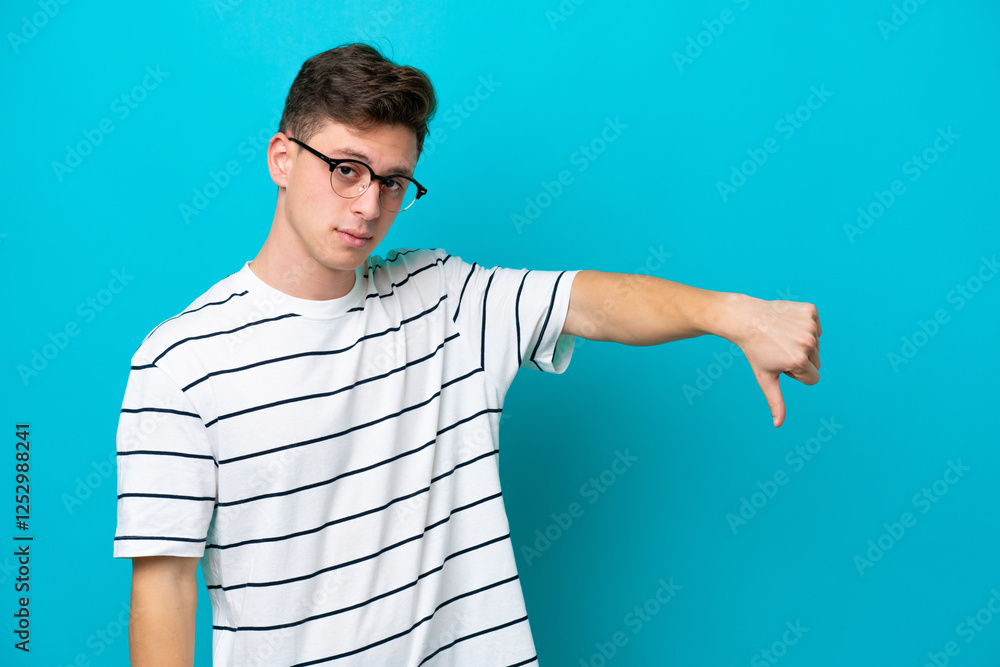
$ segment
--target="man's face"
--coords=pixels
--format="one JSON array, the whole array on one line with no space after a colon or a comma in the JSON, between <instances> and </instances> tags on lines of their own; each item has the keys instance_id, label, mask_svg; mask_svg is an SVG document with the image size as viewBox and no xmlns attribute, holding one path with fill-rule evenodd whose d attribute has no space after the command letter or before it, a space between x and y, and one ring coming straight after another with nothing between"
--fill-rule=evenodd
<instances>
[{"instance_id":1,"label":"man's face","mask_svg":"<svg viewBox=\"0 0 1000 667\"><path fill-rule=\"evenodd\" d=\"M312 260L328 269L352 272L363 263L384 238L398 213L385 210L379 203L379 182L374 180L364 193L352 199L343 198L332 190L330 179L330 167L326 162L285 137L285 153L277 152L270 170L277 185L286 187L282 214L285 222L283 250L308 263ZM355 159L367 163L379 175L398 174L413 176L418 157L416 137L412 130L401 126L377 126L366 132L331 120L321 130L305 141L310 147L331 158ZM279 133L272 142L286 136Z\"/></svg>"}]
</instances>

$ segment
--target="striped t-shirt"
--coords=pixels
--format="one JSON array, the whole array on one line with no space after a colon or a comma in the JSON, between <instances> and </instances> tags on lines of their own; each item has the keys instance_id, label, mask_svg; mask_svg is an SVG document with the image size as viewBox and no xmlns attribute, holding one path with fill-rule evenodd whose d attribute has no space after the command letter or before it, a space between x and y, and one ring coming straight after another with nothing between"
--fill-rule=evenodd
<instances>
[{"instance_id":1,"label":"striped t-shirt","mask_svg":"<svg viewBox=\"0 0 1000 667\"><path fill-rule=\"evenodd\" d=\"M410 249L372 257L356 270L355 286L343 297L322 302L295 298L266 285L245 265L149 333L133 357L118 428L118 516L114 550L115 557L166 555L199 557L212 602L214 665L525 665L537 662L513 554L498 473L499 425L504 396L520 366L561 374L570 363L575 337L561 334L575 272L485 268L438 249Z\"/></svg>"}]
</instances>

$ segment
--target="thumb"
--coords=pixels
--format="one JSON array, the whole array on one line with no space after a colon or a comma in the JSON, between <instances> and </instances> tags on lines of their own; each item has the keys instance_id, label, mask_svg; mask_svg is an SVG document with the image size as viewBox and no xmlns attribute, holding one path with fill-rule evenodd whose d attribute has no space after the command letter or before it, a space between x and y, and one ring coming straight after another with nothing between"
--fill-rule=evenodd
<instances>
[{"instance_id":1,"label":"thumb","mask_svg":"<svg viewBox=\"0 0 1000 667\"><path fill-rule=\"evenodd\" d=\"M785 414L785 406L779 385L779 381L780 373L762 372L755 375L759 385L764 394L773 418L774 427L780 427L784 420Z\"/></svg>"}]
</instances>

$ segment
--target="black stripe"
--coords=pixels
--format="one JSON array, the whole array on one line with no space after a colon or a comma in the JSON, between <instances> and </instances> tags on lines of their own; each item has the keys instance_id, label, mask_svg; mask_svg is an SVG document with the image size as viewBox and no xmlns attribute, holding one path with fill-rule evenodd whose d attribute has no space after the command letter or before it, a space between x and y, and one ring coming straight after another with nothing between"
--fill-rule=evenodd
<instances>
[{"instance_id":1,"label":"black stripe","mask_svg":"<svg viewBox=\"0 0 1000 667\"><path fill-rule=\"evenodd\" d=\"M156 367L155 364L145 364L147 365L135 366L130 366L130 370L143 370Z\"/></svg>"},{"instance_id":2,"label":"black stripe","mask_svg":"<svg viewBox=\"0 0 1000 667\"><path fill-rule=\"evenodd\" d=\"M519 309L519 304L522 292L527 276L532 271L528 270L523 276L517 293L515 305L515 320L517 340L516 348L517 352L517 367L519 368L522 362L520 347L520 332Z\"/></svg>"},{"instance_id":3,"label":"black stripe","mask_svg":"<svg viewBox=\"0 0 1000 667\"><path fill-rule=\"evenodd\" d=\"M282 491L275 492L219 503L218 507L228 507L264 499L288 495L334 483L340 479L373 469L421 451L432 445L437 441L437 437L415 448L369 465L339 474L329 479ZM479 416L492 412L501 412L502 408L487 408L462 419L437 431L436 436L440 435L454 428Z\"/></svg>"},{"instance_id":4,"label":"black stripe","mask_svg":"<svg viewBox=\"0 0 1000 667\"><path fill-rule=\"evenodd\" d=\"M148 540L171 541L188 542L197 543L206 541L205 538L190 538L163 536L123 536L119 537L115 537L113 541L138 540Z\"/></svg>"},{"instance_id":5,"label":"black stripe","mask_svg":"<svg viewBox=\"0 0 1000 667\"><path fill-rule=\"evenodd\" d=\"M506 667L520 667L537 661L537 656L533 655L532 657L520 662L509 665Z\"/></svg>"},{"instance_id":6,"label":"black stripe","mask_svg":"<svg viewBox=\"0 0 1000 667\"><path fill-rule=\"evenodd\" d=\"M386 510L394 504L420 495L429 491L430 485L418 490L393 499L381 506L367 509L357 513L329 521L319 526L283 535L261 538L249 539L224 545L218 544L208 544L206 548L221 550L239 547L253 544L268 543L282 541L320 532L329 527L368 515Z\"/></svg>"},{"instance_id":7,"label":"black stripe","mask_svg":"<svg viewBox=\"0 0 1000 667\"><path fill-rule=\"evenodd\" d=\"M380 298L385 298L392 295L395 292L393 288L398 287L406 283L409 279L409 278L433 267L439 263L443 263L443 259L437 259L433 262L410 273L402 280L398 283L391 283L389 292L385 294L381 294L376 289L376 293L366 295L366 300L377 296ZM351 310L363 309L363 306L362 306ZM414 251L406 251L410 253ZM399 253L403 255L407 253Z\"/></svg>"},{"instance_id":8,"label":"black stripe","mask_svg":"<svg viewBox=\"0 0 1000 667\"><path fill-rule=\"evenodd\" d=\"M418 252L422 250L427 250L424 248L414 248L410 249L394 249L389 252L394 254L385 258L385 264L381 265L382 267L386 264L394 263L400 256L414 252Z\"/></svg>"},{"instance_id":9,"label":"black stripe","mask_svg":"<svg viewBox=\"0 0 1000 667\"><path fill-rule=\"evenodd\" d=\"M214 456L208 455L201 455L188 453L151 450L134 450L123 452L121 451L117 452L117 456L140 455L150 455L171 456L200 459L207 459L215 462Z\"/></svg>"},{"instance_id":10,"label":"black stripe","mask_svg":"<svg viewBox=\"0 0 1000 667\"><path fill-rule=\"evenodd\" d=\"M491 274L484 292L483 305L481 339L481 360L480 367L485 368L486 327L487 305L488 294L493 279L497 270L495 269Z\"/></svg>"},{"instance_id":11,"label":"black stripe","mask_svg":"<svg viewBox=\"0 0 1000 667\"><path fill-rule=\"evenodd\" d=\"M171 350L186 342L208 338L233 333L251 327L280 320L291 317L298 317L298 314L290 313L271 318L258 320L232 329L194 336L182 339L171 345L153 359L153 365L157 362Z\"/></svg>"},{"instance_id":12,"label":"black stripe","mask_svg":"<svg viewBox=\"0 0 1000 667\"><path fill-rule=\"evenodd\" d=\"M417 666L418 667L434 657L438 653L454 646L460 642L464 641L508 627L527 620L527 615L520 618L489 628L468 635L457 639L449 644L442 646L435 651L424 658Z\"/></svg>"},{"instance_id":13,"label":"black stripe","mask_svg":"<svg viewBox=\"0 0 1000 667\"><path fill-rule=\"evenodd\" d=\"M474 262L471 267L460 294L459 300L456 306L456 310L453 318L453 322L456 322L467 285L472 276L475 271L477 264Z\"/></svg>"},{"instance_id":14,"label":"black stripe","mask_svg":"<svg viewBox=\"0 0 1000 667\"><path fill-rule=\"evenodd\" d=\"M391 296L395 293L394 287L397 287L405 283L410 277L430 268L442 260L436 260L431 264L423 267L409 274L399 283L391 283L389 292L385 294L379 293L376 287L376 292L372 293L366 294L361 305L354 307L344 312L349 313L364 310L366 306L365 302L369 299L377 297L381 299ZM403 253L399 253L400 255L418 251L423 249L416 249L407 251ZM366 270L364 276L367 278L370 272ZM379 265L375 269L382 268ZM393 262L386 262L387 264Z\"/></svg>"},{"instance_id":15,"label":"black stripe","mask_svg":"<svg viewBox=\"0 0 1000 667\"><path fill-rule=\"evenodd\" d=\"M447 562L456 557L496 543L509 538L509 533L493 538L479 544L451 553L443 559L441 564L421 574L413 581L360 602L349 606L315 615L293 622L272 626L243 626L237 627L213 625L213 630L220 630L233 632L240 631L264 631L280 629L297 626L311 621L332 616L366 606L371 603L386 598L415 586L424 578L442 570Z\"/></svg>"},{"instance_id":16,"label":"black stripe","mask_svg":"<svg viewBox=\"0 0 1000 667\"><path fill-rule=\"evenodd\" d=\"M224 304L235 297L240 297L249 293L245 290L239 293L234 293L225 299L221 301L207 303L197 308L184 311L162 322L153 329L147 337L156 331L161 326L167 322L178 318L184 315L198 311L209 306Z\"/></svg>"},{"instance_id":17,"label":"black stripe","mask_svg":"<svg viewBox=\"0 0 1000 667\"><path fill-rule=\"evenodd\" d=\"M545 330L549 321L558 289L559 282L566 271L561 271L557 278L552 293L548 310L540 332L536 341L536 344L530 358L541 371L541 367L534 359L541 342L544 336Z\"/></svg>"},{"instance_id":18,"label":"black stripe","mask_svg":"<svg viewBox=\"0 0 1000 667\"><path fill-rule=\"evenodd\" d=\"M370 465L343 473L326 480L282 491L274 492L227 502L220 502L218 507L228 507L270 498L285 496L331 484L343 478L371 470L399 459L419 452L435 443L437 439L432 439L426 443L408 451Z\"/></svg>"},{"instance_id":19,"label":"black stripe","mask_svg":"<svg viewBox=\"0 0 1000 667\"><path fill-rule=\"evenodd\" d=\"M405 636L424 623L432 619L436 612L445 606L460 599L474 595L510 582L516 581L518 577L514 576L453 597L436 606L433 612L418 621L408 629L396 634L351 651L303 663L298 663L291 667L305 667L346 657L360 653ZM527 615L513 621L469 635L462 640L504 628L527 619ZM425 660L434 655L430 655Z\"/></svg>"},{"instance_id":20,"label":"black stripe","mask_svg":"<svg viewBox=\"0 0 1000 667\"><path fill-rule=\"evenodd\" d=\"M218 416L205 424L207 428L222 420L239 416L253 412L278 406L312 399L329 397L367 383L382 379L433 358L444 346L448 342L459 337L458 332L448 337L431 352L423 357L410 361L399 367L390 370L385 373L360 380L353 384L330 391L298 396L247 408Z\"/></svg>"},{"instance_id":21,"label":"black stripe","mask_svg":"<svg viewBox=\"0 0 1000 667\"><path fill-rule=\"evenodd\" d=\"M397 503L417 496L430 491L432 484L454 473L457 469L498 453L495 449L455 466L450 470L432 479L429 485L418 490L393 499L381 506L367 509L345 517L331 520L319 526L283 535L261 538L250 539L238 542L223 545L219 544L208 544L206 548L223 550L252 544L276 542L316 533L332 526L385 510Z\"/></svg>"},{"instance_id":22,"label":"black stripe","mask_svg":"<svg viewBox=\"0 0 1000 667\"><path fill-rule=\"evenodd\" d=\"M216 497L198 497L181 495L167 494L139 493L123 493L117 495L118 499L129 497L163 498L184 500L203 501L214 501Z\"/></svg>"},{"instance_id":23,"label":"black stripe","mask_svg":"<svg viewBox=\"0 0 1000 667\"><path fill-rule=\"evenodd\" d=\"M399 411L369 422L356 425L339 432L301 441L246 454L218 461L220 465L265 455L292 448L313 444L338 437L359 429L365 428L399 416L407 412L426 406L441 394L440 390L422 402L409 406ZM441 389L463 380L483 370L477 368L464 375L442 384Z\"/></svg>"},{"instance_id":24,"label":"black stripe","mask_svg":"<svg viewBox=\"0 0 1000 667\"><path fill-rule=\"evenodd\" d=\"M130 370L142 370L153 367L160 358L176 346L188 341L206 338L213 336L233 333L249 326L275 321L289 317L300 316L296 313L289 313L273 318L265 319L250 323L229 331L214 332L214 333L191 337L178 341L169 347L153 360L153 364L141 366L131 366ZM407 282L409 278L431 268L439 263L443 263L443 259L435 259L435 261L408 274L404 279L397 283L392 283L389 287L394 288L400 286ZM382 298L390 296L395 292L390 288L390 292L384 295L378 293L366 295L366 299L378 296ZM395 257L417 251L422 249L414 249L397 254ZM346 311L351 312L364 309L364 304ZM245 292L232 296L241 296L247 293ZM206 305L218 305L215 303L211 303ZM185 312L193 312L197 309ZM225 301L216 303L225 303Z\"/></svg>"},{"instance_id":25,"label":"black stripe","mask_svg":"<svg viewBox=\"0 0 1000 667\"><path fill-rule=\"evenodd\" d=\"M495 412L499 413L502 412L502 408L486 408L469 416L451 424L436 432L438 436L474 418L486 413Z\"/></svg>"},{"instance_id":26,"label":"black stripe","mask_svg":"<svg viewBox=\"0 0 1000 667\"><path fill-rule=\"evenodd\" d=\"M458 469L476 462L490 456L498 455L498 450L492 448L491 450L465 461L455 465L452 469L436 476L431 479L432 483L451 475Z\"/></svg>"},{"instance_id":27,"label":"black stripe","mask_svg":"<svg viewBox=\"0 0 1000 667\"><path fill-rule=\"evenodd\" d=\"M399 326L390 328L383 331L363 336L349 346L334 350L324 350L303 352L260 361L239 367L214 371L182 387L183 392L210 378L216 376L245 370L269 364L310 356L320 356L336 354L350 350L362 341L379 337L394 332L400 331L402 326L433 312L448 297L444 294L435 305L412 317L402 320Z\"/></svg>"},{"instance_id":28,"label":"black stripe","mask_svg":"<svg viewBox=\"0 0 1000 667\"><path fill-rule=\"evenodd\" d=\"M225 586L219 585L208 585L207 589L220 589L224 591L250 587L264 587L287 584L310 579L325 573L339 569L375 558L387 552L414 541L421 539L431 530L448 522L453 515L493 499L500 498L502 493L498 492L451 510L447 516L434 523L427 526L422 532L385 547L376 552L341 563L326 567L312 573L285 579L265 582L249 582L241 584L234 584Z\"/></svg>"},{"instance_id":29,"label":"black stripe","mask_svg":"<svg viewBox=\"0 0 1000 667\"><path fill-rule=\"evenodd\" d=\"M200 419L200 415L194 413L170 409L164 408L144 407L146 408L130 409L122 408L120 412L125 413L156 412L175 414L177 415L194 417Z\"/></svg>"}]
</instances>

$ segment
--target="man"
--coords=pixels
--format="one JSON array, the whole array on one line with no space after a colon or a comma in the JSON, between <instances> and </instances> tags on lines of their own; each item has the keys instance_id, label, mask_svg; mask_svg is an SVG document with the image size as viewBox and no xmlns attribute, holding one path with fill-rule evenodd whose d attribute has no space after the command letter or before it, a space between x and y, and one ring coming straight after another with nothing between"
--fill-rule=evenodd
<instances>
[{"instance_id":1,"label":"man","mask_svg":"<svg viewBox=\"0 0 1000 667\"><path fill-rule=\"evenodd\" d=\"M319 54L305 63L290 89L280 127L268 146L268 166L278 192L273 225L257 256L148 334L133 357L118 430L118 519L114 555L134 559L129 642L133 665L191 665L193 654L197 564L200 560L212 600L214 662L221 665L524 665L536 662L499 485L497 456L502 399L520 366L561 374L569 363L575 336L645 346L705 334L722 335L742 347L779 427L785 414L777 379L783 372L809 385L818 381L820 325L813 305L706 291L651 277L593 271L535 271L480 267L438 249L411 249L373 256L394 220L425 193L414 172L436 100L429 79L417 69L396 66L366 45L348 45Z\"/></svg>"}]
</instances>

